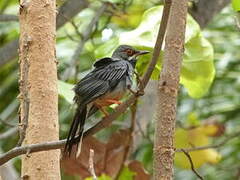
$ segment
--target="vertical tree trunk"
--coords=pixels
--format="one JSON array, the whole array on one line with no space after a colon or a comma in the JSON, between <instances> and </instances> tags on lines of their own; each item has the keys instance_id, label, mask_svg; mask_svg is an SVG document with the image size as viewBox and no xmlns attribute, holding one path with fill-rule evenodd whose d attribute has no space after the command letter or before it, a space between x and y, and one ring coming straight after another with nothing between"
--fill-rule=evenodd
<instances>
[{"instance_id":1,"label":"vertical tree trunk","mask_svg":"<svg viewBox=\"0 0 240 180\"><path fill-rule=\"evenodd\" d=\"M165 49L164 53L163 66L160 77L158 88L158 102L156 124L155 134L154 155L154 180L169 180L173 178L173 166L174 152L173 141L175 128L176 110L176 102L178 91L180 71L181 64L184 47L184 37L186 24L187 6L188 0L172 0L169 20L165 42Z\"/></svg>"},{"instance_id":2,"label":"vertical tree trunk","mask_svg":"<svg viewBox=\"0 0 240 180\"><path fill-rule=\"evenodd\" d=\"M20 93L21 107L20 118L22 127L27 125L26 136L24 140L24 144L33 144L48 141L59 140L58 129L58 108L57 81L57 72L55 54L55 37L56 21L55 0L20 0L20 10L19 14L20 22L20 46L19 53L20 57L19 61L20 65ZM50 151L42 152L25 155L22 158L22 178L32 180L56 180L60 179L60 166L59 162L60 156L60 150L52 150ZM22 134L24 135L24 128L22 128Z\"/></svg>"}]
</instances>

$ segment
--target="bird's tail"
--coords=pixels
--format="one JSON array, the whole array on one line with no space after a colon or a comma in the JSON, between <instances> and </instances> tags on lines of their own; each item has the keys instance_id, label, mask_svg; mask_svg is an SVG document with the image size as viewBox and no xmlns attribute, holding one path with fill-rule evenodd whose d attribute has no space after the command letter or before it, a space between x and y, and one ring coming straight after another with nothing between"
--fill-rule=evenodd
<instances>
[{"instance_id":1,"label":"bird's tail","mask_svg":"<svg viewBox=\"0 0 240 180\"><path fill-rule=\"evenodd\" d=\"M69 155L70 157L72 149L75 143L76 144L81 146L81 142L83 134L85 121L87 113L87 107L86 105L84 106L78 106L78 107L74 116L69 133L68 135L66 144L64 149L64 153Z\"/></svg>"}]
</instances>

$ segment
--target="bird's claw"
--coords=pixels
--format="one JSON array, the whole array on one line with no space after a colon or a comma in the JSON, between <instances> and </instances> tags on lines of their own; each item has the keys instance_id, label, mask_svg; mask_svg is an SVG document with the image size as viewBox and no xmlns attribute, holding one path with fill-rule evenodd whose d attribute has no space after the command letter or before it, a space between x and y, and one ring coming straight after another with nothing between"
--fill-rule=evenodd
<instances>
[{"instance_id":1,"label":"bird's claw","mask_svg":"<svg viewBox=\"0 0 240 180\"><path fill-rule=\"evenodd\" d=\"M139 96L143 96L144 95L144 91L142 90L138 90L136 91L132 90L130 86L127 87L130 92L137 97Z\"/></svg>"}]
</instances>

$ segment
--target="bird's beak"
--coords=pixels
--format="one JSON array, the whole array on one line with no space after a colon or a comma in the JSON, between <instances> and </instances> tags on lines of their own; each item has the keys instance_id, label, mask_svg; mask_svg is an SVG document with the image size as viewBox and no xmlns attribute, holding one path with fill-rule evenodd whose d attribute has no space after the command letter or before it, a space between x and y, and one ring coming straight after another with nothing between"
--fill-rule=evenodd
<instances>
[{"instance_id":1,"label":"bird's beak","mask_svg":"<svg viewBox=\"0 0 240 180\"><path fill-rule=\"evenodd\" d=\"M151 52L147 51L143 50L144 51L139 50L135 53L135 57L140 56L138 55L143 55L149 53Z\"/></svg>"}]
</instances>

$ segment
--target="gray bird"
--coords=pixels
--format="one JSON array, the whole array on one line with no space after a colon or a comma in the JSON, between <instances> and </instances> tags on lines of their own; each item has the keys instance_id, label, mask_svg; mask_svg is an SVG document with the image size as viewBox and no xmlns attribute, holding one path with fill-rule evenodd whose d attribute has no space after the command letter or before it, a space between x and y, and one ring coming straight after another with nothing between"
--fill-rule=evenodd
<instances>
[{"instance_id":1,"label":"gray bird","mask_svg":"<svg viewBox=\"0 0 240 180\"><path fill-rule=\"evenodd\" d=\"M143 51L137 50L130 46L126 45L120 45L113 53L111 59L110 57L106 57L99 60L94 63L94 69L89 73L75 85L74 89L75 95L74 100L77 105L76 113L75 114L71 126L67 139L67 142L65 146L65 153L71 154L72 148L74 144L79 144L82 138L83 133L84 129L85 120L97 111L100 110L107 116L107 112L103 108L112 104L120 104L119 100L121 99L128 89L131 89L134 70L137 59L137 56L149 53L148 51Z\"/></svg>"}]
</instances>

